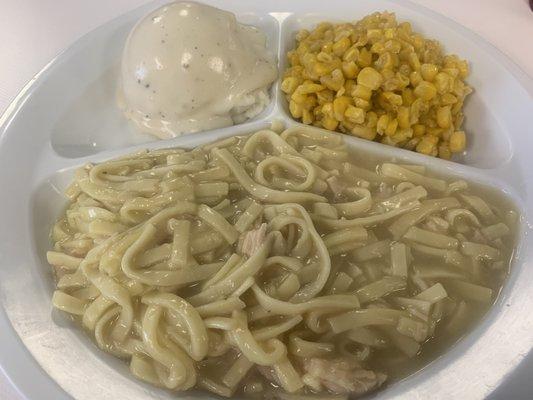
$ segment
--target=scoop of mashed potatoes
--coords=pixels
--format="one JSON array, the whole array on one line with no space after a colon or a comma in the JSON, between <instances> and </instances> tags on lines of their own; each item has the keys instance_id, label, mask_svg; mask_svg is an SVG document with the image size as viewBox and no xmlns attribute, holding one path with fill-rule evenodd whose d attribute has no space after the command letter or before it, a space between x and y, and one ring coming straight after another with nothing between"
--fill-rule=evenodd
<instances>
[{"instance_id":1,"label":"scoop of mashed potatoes","mask_svg":"<svg viewBox=\"0 0 533 400\"><path fill-rule=\"evenodd\" d=\"M259 114L270 103L269 88L278 75L274 56L266 49L266 35L255 27L243 25L237 22L234 14L213 7L191 2L174 2L157 9L138 22L129 35L124 50L121 67L121 80L119 92L119 104L126 116L142 130L161 138L169 138L183 134L228 126L240 123Z\"/></svg>"}]
</instances>

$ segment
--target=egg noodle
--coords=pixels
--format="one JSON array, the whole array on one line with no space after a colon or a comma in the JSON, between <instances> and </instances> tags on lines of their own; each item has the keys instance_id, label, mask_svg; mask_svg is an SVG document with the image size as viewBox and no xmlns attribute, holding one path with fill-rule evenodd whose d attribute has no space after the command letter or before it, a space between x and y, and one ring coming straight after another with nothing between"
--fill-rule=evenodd
<instances>
[{"instance_id":1,"label":"egg noodle","mask_svg":"<svg viewBox=\"0 0 533 400\"><path fill-rule=\"evenodd\" d=\"M511 254L515 212L498 209L472 193L464 181L451 182L427 175L424 166L383 163L374 170L365 168L351 155L341 136L315 128L293 127L280 133L265 129L246 137L234 137L191 150L173 149L146 151L79 169L67 193L71 203L52 231L54 249L46 254L58 277L53 306L77 317L102 350L128 361L134 376L158 386L180 391L199 387L227 397L239 392L249 396L286 398L325 393L340 395L361 394L379 387L386 380L388 354L404 360L417 356L430 338L463 333L476 308L490 306L506 275ZM382 357L381 368L373 368L373 361Z\"/></svg>"}]
</instances>

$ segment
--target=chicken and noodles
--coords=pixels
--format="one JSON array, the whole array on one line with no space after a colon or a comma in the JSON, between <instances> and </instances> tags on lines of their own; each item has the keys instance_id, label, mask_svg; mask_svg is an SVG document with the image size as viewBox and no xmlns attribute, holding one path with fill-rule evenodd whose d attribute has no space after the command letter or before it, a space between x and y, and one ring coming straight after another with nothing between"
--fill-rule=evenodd
<instances>
[{"instance_id":1,"label":"chicken and noodles","mask_svg":"<svg viewBox=\"0 0 533 400\"><path fill-rule=\"evenodd\" d=\"M70 203L52 230L54 249L46 255L58 278L52 304L77 318L101 349L127 361L133 375L152 384L177 391L197 388L228 397L238 394L259 398L327 394L355 396L380 388L399 364L414 362L435 343L463 334L470 322L491 306L509 269L517 215L506 203L490 201L462 180L447 180L427 173L424 166L386 162L377 165L353 155L338 135L313 128L295 127L278 134L266 129L245 137L234 137L191 150L173 149L146 151L79 169L67 193Z\"/></svg>"}]
</instances>

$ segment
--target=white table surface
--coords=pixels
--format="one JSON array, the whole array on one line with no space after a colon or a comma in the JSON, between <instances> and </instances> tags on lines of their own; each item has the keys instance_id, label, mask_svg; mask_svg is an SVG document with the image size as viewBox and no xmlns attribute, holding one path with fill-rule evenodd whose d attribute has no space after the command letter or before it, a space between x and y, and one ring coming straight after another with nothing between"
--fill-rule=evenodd
<instances>
[{"instance_id":1,"label":"white table surface","mask_svg":"<svg viewBox=\"0 0 533 400\"><path fill-rule=\"evenodd\" d=\"M147 2L147 0L0 0L0 115L4 111L24 85L55 56L88 31L125 12ZM481 35L509 56L527 73L533 77L533 12L529 11L528 0L413 0L413 1L446 15ZM490 400L533 400L533 351L520 366L490 398ZM11 384L0 368L0 400L20 400L24 399ZM48 400L47 395L43 394L42 400Z\"/></svg>"}]
</instances>

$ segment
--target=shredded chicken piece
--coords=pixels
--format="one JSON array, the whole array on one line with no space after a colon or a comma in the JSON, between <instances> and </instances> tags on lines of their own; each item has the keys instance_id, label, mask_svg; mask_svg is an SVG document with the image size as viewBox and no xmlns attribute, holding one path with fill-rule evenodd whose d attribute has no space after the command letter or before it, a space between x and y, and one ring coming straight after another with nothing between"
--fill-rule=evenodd
<instances>
[{"instance_id":1,"label":"shredded chicken piece","mask_svg":"<svg viewBox=\"0 0 533 400\"><path fill-rule=\"evenodd\" d=\"M331 392L335 394L343 394L352 393L360 395L375 389L381 385L386 379L386 375L369 370L364 369L353 360L339 358L335 359L310 358L304 361L303 366L305 373L302 379L307 386L316 391L321 391L324 387Z\"/></svg>"},{"instance_id":2,"label":"shredded chicken piece","mask_svg":"<svg viewBox=\"0 0 533 400\"><path fill-rule=\"evenodd\" d=\"M240 250L241 254L250 257L256 252L263 242L265 238L267 229L267 223L262 223L259 227L253 230L248 231L242 234L240 240Z\"/></svg>"}]
</instances>

